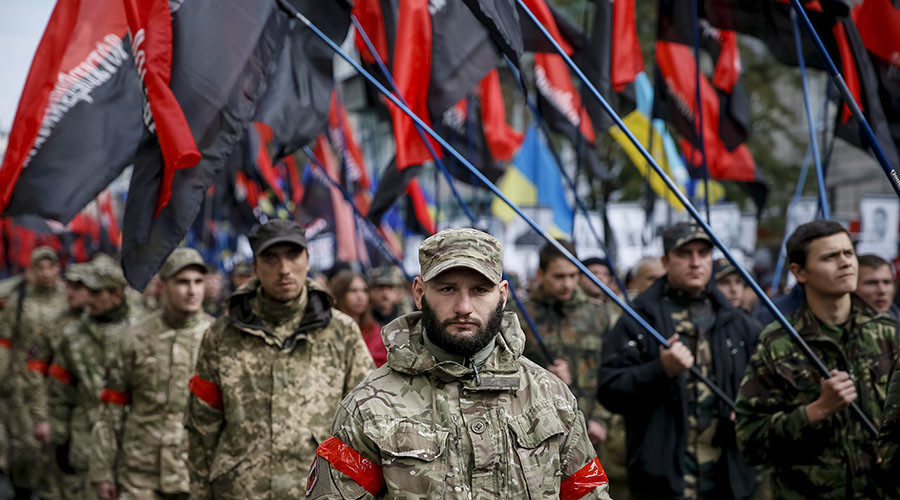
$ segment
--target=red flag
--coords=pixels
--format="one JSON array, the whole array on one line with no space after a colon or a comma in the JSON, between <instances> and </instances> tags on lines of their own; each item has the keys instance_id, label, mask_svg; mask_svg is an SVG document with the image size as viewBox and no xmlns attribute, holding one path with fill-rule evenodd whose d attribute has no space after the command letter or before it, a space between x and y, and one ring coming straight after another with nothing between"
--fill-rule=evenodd
<instances>
[{"instance_id":1,"label":"red flag","mask_svg":"<svg viewBox=\"0 0 900 500\"><path fill-rule=\"evenodd\" d=\"M479 84L481 95L481 115L485 138L492 157L498 161L509 162L523 141L523 134L512 127L506 122L505 107L498 73L496 69L489 72Z\"/></svg>"},{"instance_id":2,"label":"red flag","mask_svg":"<svg viewBox=\"0 0 900 500\"><path fill-rule=\"evenodd\" d=\"M357 251L356 234L354 220L354 214L351 207L347 203L342 194L336 187L330 187L331 203L334 214L334 229L337 246L337 260L345 262L353 262L357 260ZM329 177L334 181L340 183L338 167L324 134L316 138L314 154L324 167Z\"/></svg>"}]
</instances>

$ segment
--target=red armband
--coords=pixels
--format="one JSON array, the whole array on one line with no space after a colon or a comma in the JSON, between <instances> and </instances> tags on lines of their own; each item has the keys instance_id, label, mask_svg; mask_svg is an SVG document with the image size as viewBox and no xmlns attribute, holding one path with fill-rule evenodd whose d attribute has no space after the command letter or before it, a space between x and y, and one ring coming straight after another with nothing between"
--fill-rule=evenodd
<instances>
[{"instance_id":1,"label":"red armband","mask_svg":"<svg viewBox=\"0 0 900 500\"><path fill-rule=\"evenodd\" d=\"M7 338L0 338L0 347L8 349L10 349L12 344L11 339Z\"/></svg>"},{"instance_id":2,"label":"red armband","mask_svg":"<svg viewBox=\"0 0 900 500\"><path fill-rule=\"evenodd\" d=\"M44 361L36 360L29 360L27 363L27 370L45 375L47 374L48 370L48 363Z\"/></svg>"},{"instance_id":3,"label":"red armband","mask_svg":"<svg viewBox=\"0 0 900 500\"><path fill-rule=\"evenodd\" d=\"M608 483L608 478L596 456L592 461L570 476L562 481L560 491L560 500L578 500L598 487Z\"/></svg>"},{"instance_id":4,"label":"red armband","mask_svg":"<svg viewBox=\"0 0 900 500\"><path fill-rule=\"evenodd\" d=\"M196 374L190 380L188 388L195 396L213 408L220 410L224 408L221 393L217 384L204 380Z\"/></svg>"},{"instance_id":5,"label":"red armband","mask_svg":"<svg viewBox=\"0 0 900 500\"><path fill-rule=\"evenodd\" d=\"M126 392L122 392L113 390L108 388L104 388L100 395L100 401L114 404L123 405L130 403L130 395Z\"/></svg>"},{"instance_id":6,"label":"red armband","mask_svg":"<svg viewBox=\"0 0 900 500\"><path fill-rule=\"evenodd\" d=\"M70 373L65 369L57 364L54 363L50 365L48 370L48 374L62 383L67 385L71 385L72 381L72 377Z\"/></svg>"},{"instance_id":7,"label":"red armband","mask_svg":"<svg viewBox=\"0 0 900 500\"><path fill-rule=\"evenodd\" d=\"M375 497L384 488L385 484L381 467L375 463L363 457L355 450L332 435L317 447L317 454L329 462L333 468L349 477Z\"/></svg>"}]
</instances>

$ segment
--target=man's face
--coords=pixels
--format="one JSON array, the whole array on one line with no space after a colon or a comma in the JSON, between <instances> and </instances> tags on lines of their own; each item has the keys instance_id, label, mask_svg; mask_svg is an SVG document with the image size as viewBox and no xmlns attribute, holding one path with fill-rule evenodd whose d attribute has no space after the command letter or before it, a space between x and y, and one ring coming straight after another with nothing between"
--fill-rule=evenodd
<instances>
[{"instance_id":1,"label":"man's face","mask_svg":"<svg viewBox=\"0 0 900 500\"><path fill-rule=\"evenodd\" d=\"M50 259L44 258L31 265L31 276L36 286L43 288L48 288L53 286L56 282L59 276L60 270L59 264Z\"/></svg>"},{"instance_id":2,"label":"man's face","mask_svg":"<svg viewBox=\"0 0 900 500\"><path fill-rule=\"evenodd\" d=\"M658 279L665 275L666 272L661 260L647 260L637 270L633 279L634 290L638 293L641 293L647 289Z\"/></svg>"},{"instance_id":3,"label":"man's face","mask_svg":"<svg viewBox=\"0 0 900 500\"><path fill-rule=\"evenodd\" d=\"M70 309L77 310L81 310L85 308L90 297L90 291L79 281L70 281L66 280L66 292L67 304Z\"/></svg>"},{"instance_id":4,"label":"man's face","mask_svg":"<svg viewBox=\"0 0 900 500\"><path fill-rule=\"evenodd\" d=\"M676 289L682 290L692 295L696 295L705 290L710 279L712 268L712 258L711 247L709 243L697 240L689 242L671 251L661 259L669 284Z\"/></svg>"},{"instance_id":5,"label":"man's face","mask_svg":"<svg viewBox=\"0 0 900 500\"><path fill-rule=\"evenodd\" d=\"M413 287L416 304L423 312L423 324L432 342L450 353L468 357L485 347L494 337L498 331L508 293L508 284L505 280L496 285L476 271L465 268L454 268L443 272L426 283L422 281L421 276L416 278Z\"/></svg>"},{"instance_id":6,"label":"man's face","mask_svg":"<svg viewBox=\"0 0 900 500\"><path fill-rule=\"evenodd\" d=\"M254 259L254 269L264 293L271 299L282 302L287 302L296 298L302 292L309 269L308 252L300 246L287 243L274 245Z\"/></svg>"},{"instance_id":7,"label":"man's face","mask_svg":"<svg viewBox=\"0 0 900 500\"><path fill-rule=\"evenodd\" d=\"M205 276L204 285L204 296L214 301L218 300L222 291L222 277L217 271L213 271Z\"/></svg>"},{"instance_id":8,"label":"man's face","mask_svg":"<svg viewBox=\"0 0 900 500\"><path fill-rule=\"evenodd\" d=\"M352 280L342 301L342 305L346 309L345 312L353 317L357 317L362 315L368 307L369 299L368 287L365 281L360 277L356 275Z\"/></svg>"},{"instance_id":9,"label":"man's face","mask_svg":"<svg viewBox=\"0 0 900 500\"><path fill-rule=\"evenodd\" d=\"M560 257L549 262L545 269L538 269L537 274L537 279L545 293L560 301L565 301L570 299L573 295L578 284L579 272L578 268L566 258Z\"/></svg>"},{"instance_id":10,"label":"man's face","mask_svg":"<svg viewBox=\"0 0 900 500\"><path fill-rule=\"evenodd\" d=\"M376 285L370 289L370 299L374 308L384 313L392 311L395 306L399 301L401 296L400 287L388 285Z\"/></svg>"},{"instance_id":11,"label":"man's face","mask_svg":"<svg viewBox=\"0 0 900 500\"><path fill-rule=\"evenodd\" d=\"M587 267L595 276L609 288L615 291L616 287L609 269L606 265L599 263L593 263ZM601 289L597 286L586 276L582 274L579 278L581 288L588 296L596 298L602 298L606 296Z\"/></svg>"},{"instance_id":12,"label":"man's face","mask_svg":"<svg viewBox=\"0 0 900 500\"><path fill-rule=\"evenodd\" d=\"M91 316L99 316L121 305L124 295L121 289L116 290L105 289L101 290L89 290L89 298L86 304L86 308Z\"/></svg>"},{"instance_id":13,"label":"man's face","mask_svg":"<svg viewBox=\"0 0 900 500\"><path fill-rule=\"evenodd\" d=\"M842 232L833 235L815 239L810 243L807 254L806 265L802 268L797 264L791 264L790 269L799 283L804 284L809 292L823 295L836 297L854 291L857 285L857 259L849 236Z\"/></svg>"},{"instance_id":14,"label":"man's face","mask_svg":"<svg viewBox=\"0 0 900 500\"><path fill-rule=\"evenodd\" d=\"M894 296L895 286L890 266L883 265L875 268L864 266L858 267L858 284L856 293L879 312L885 313L889 311Z\"/></svg>"},{"instance_id":15,"label":"man's face","mask_svg":"<svg viewBox=\"0 0 900 500\"><path fill-rule=\"evenodd\" d=\"M179 313L190 314L198 312L202 307L205 294L205 281L206 275L195 268L187 267L168 279L162 281L162 289L165 300L166 307L175 312Z\"/></svg>"},{"instance_id":16,"label":"man's face","mask_svg":"<svg viewBox=\"0 0 900 500\"><path fill-rule=\"evenodd\" d=\"M232 284L234 289L238 289L249 281L253 278L253 274L236 274L232 276Z\"/></svg>"},{"instance_id":17,"label":"man's face","mask_svg":"<svg viewBox=\"0 0 900 500\"><path fill-rule=\"evenodd\" d=\"M726 297L733 307L740 308L744 301L744 294L746 285L739 275L734 272L723 277L716 282L718 290Z\"/></svg>"}]
</instances>

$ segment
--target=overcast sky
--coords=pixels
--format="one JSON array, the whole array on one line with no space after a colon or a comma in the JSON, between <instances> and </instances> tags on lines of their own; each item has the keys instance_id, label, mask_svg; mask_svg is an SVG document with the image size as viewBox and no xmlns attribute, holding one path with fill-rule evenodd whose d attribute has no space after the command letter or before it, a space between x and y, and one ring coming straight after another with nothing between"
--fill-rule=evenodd
<instances>
[{"instance_id":1,"label":"overcast sky","mask_svg":"<svg viewBox=\"0 0 900 500\"><path fill-rule=\"evenodd\" d=\"M54 5L53 0L0 0L0 69L0 118L0 131L8 131L11 127L24 83L36 49L45 28Z\"/></svg>"}]
</instances>

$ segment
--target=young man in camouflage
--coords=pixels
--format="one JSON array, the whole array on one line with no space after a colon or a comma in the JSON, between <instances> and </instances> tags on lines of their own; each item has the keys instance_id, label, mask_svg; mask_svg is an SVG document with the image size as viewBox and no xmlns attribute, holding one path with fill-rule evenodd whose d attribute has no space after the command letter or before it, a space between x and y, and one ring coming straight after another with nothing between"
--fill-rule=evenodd
<instances>
[{"instance_id":1,"label":"young man in camouflage","mask_svg":"<svg viewBox=\"0 0 900 500\"><path fill-rule=\"evenodd\" d=\"M31 355L35 337L41 335L55 335L53 328L54 321L67 306L65 288L59 277L60 268L57 254L49 247L40 247L32 251L25 286L16 291L6 305L0 318L0 364L8 363L8 374L0 383L5 394L4 401L9 440L9 466L11 483L19 496L27 496L31 490L42 489L42 472L49 453L35 438L33 432L34 422L26 400L28 384L27 379L32 372L41 379L47 370L47 365L33 359Z\"/></svg>"},{"instance_id":2,"label":"young man in camouflage","mask_svg":"<svg viewBox=\"0 0 900 500\"><path fill-rule=\"evenodd\" d=\"M411 307L405 301L409 284L401 269L396 266L386 265L370 269L367 278L373 317L382 327L398 317L411 311Z\"/></svg>"},{"instance_id":3,"label":"young man in camouflage","mask_svg":"<svg viewBox=\"0 0 900 500\"><path fill-rule=\"evenodd\" d=\"M754 474L740 456L735 441L732 409L713 394L709 388L687 372L693 366L731 397L735 397L746 365L754 348L759 328L753 320L732 306L716 289L712 280L712 245L707 234L696 224L678 223L663 232L664 255L662 261L666 273L633 301L633 308L668 341L668 348L663 348L633 319L623 316L605 339L603 365L600 370L598 396L604 407L624 415L626 424L629 485L635 498L679 498L694 499L749 498L754 490Z\"/></svg>"},{"instance_id":4,"label":"young man in camouflage","mask_svg":"<svg viewBox=\"0 0 900 500\"><path fill-rule=\"evenodd\" d=\"M596 401L597 372L601 359L603 336L611 326L609 310L605 304L590 301L579 285L580 271L554 246L547 242L540 251L537 278L538 286L530 295L524 307L535 323L546 348L555 359L548 359L533 333L526 328L525 356L558 376L567 385L578 400L579 408L585 416L589 439L596 445L605 440L610 416ZM574 256L575 250L571 242L560 241Z\"/></svg>"},{"instance_id":5,"label":"young man in camouflage","mask_svg":"<svg viewBox=\"0 0 900 500\"><path fill-rule=\"evenodd\" d=\"M785 243L791 272L805 288L805 301L790 319L793 326L823 363L832 370L832 378L825 379L780 325L772 322L761 334L758 348L747 369L737 402L737 436L745 456L752 463L773 464L776 497L788 499L801 498L839 499L850 498L881 498L883 479L876 439L853 415L847 405L855 401L866 415L876 423L880 421L892 359L898 348L897 322L878 312L853 293L857 283L857 260L849 234L839 223L820 220L799 226Z\"/></svg>"},{"instance_id":6,"label":"young man in camouflage","mask_svg":"<svg viewBox=\"0 0 900 500\"><path fill-rule=\"evenodd\" d=\"M886 394L885 403L879 435L880 443L880 453L883 460L884 477L888 482L884 486L884 494L886 498L900 498L900 456L898 452L900 448L900 349L894 356L892 373Z\"/></svg>"},{"instance_id":7,"label":"young man in camouflage","mask_svg":"<svg viewBox=\"0 0 900 500\"><path fill-rule=\"evenodd\" d=\"M494 237L473 229L450 229L424 240L418 252L422 274L414 282L414 299L423 312L413 312L396 319L381 331L388 350L388 361L351 392L338 408L330 437L320 445L308 479L308 498L457 498L461 499L586 498L608 498L606 477L590 443L577 401L564 384L556 377L521 356L525 340L514 312L504 313L509 284L502 280L502 247Z\"/></svg>"},{"instance_id":8,"label":"young man in camouflage","mask_svg":"<svg viewBox=\"0 0 900 500\"><path fill-rule=\"evenodd\" d=\"M189 478L187 470L187 439L183 423L188 397L188 382L193 374L201 340L213 319L202 310L205 278L208 269L198 251L180 247L170 255L159 272L164 308L144 318L122 335L116 352L108 366L102 393L100 416L93 429L89 477L99 500L115 500L187 499L189 493Z\"/></svg>"},{"instance_id":9,"label":"young man in camouflage","mask_svg":"<svg viewBox=\"0 0 900 500\"><path fill-rule=\"evenodd\" d=\"M56 459L63 472L77 477L66 482L74 484L76 498L92 498L93 492L87 477L89 455L91 448L91 430L99 415L100 396L103 386L105 368L116 350L121 333L136 321L133 312L126 300L124 290L127 284L120 267L106 259L94 259L83 277L84 285L91 291L87 305L87 313L65 327L48 372L48 399L51 443L56 446Z\"/></svg>"},{"instance_id":10,"label":"young man in camouflage","mask_svg":"<svg viewBox=\"0 0 900 500\"><path fill-rule=\"evenodd\" d=\"M333 299L308 277L309 259L303 227L295 222L276 219L254 228L249 234L256 278L230 296L223 314L206 333L200 348L195 376L191 379L188 421L191 498L239 499L243 500L297 498L304 493L303 473L313 461L316 447L328 437L330 421L340 400L375 367L355 321L333 308Z\"/></svg>"}]
</instances>

